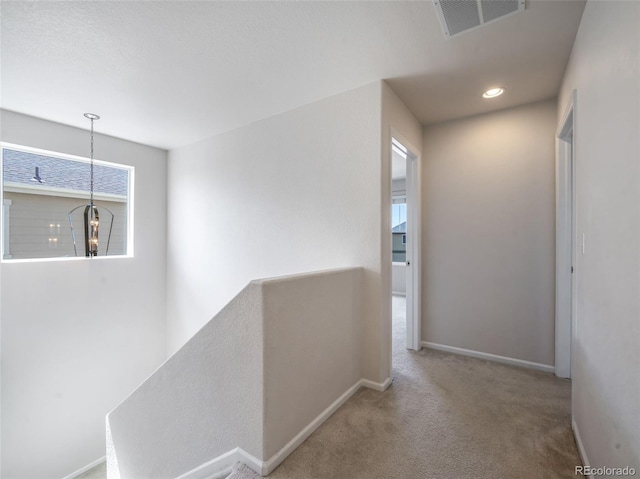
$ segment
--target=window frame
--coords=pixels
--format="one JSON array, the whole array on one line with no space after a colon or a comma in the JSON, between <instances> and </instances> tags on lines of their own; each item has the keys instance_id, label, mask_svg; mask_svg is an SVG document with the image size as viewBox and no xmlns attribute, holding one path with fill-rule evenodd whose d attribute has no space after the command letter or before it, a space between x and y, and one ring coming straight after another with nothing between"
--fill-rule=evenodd
<instances>
[{"instance_id":1,"label":"window frame","mask_svg":"<svg viewBox=\"0 0 640 479\"><path fill-rule=\"evenodd\" d=\"M393 208L397 205L405 205L405 222L407 221L406 200L406 194L398 194L400 195L396 195L392 196L392 206L391 218L392 220L391 229L392 231L395 226L393 224ZM400 221L401 225L402 221Z\"/></svg>"},{"instance_id":2,"label":"window frame","mask_svg":"<svg viewBox=\"0 0 640 479\"><path fill-rule=\"evenodd\" d=\"M93 158L94 165L127 170L128 174L127 197L127 245L127 254L89 257L84 256L67 256L44 258L4 258L5 244L5 212L4 205L5 199L4 172L4 149L10 150L90 164L90 158L7 142L0 142L0 197L2 201L3 207L0 211L0 263L17 263L40 262L70 261L118 259L134 257L134 219L135 213L134 200L135 178L135 166L101 160Z\"/></svg>"}]
</instances>

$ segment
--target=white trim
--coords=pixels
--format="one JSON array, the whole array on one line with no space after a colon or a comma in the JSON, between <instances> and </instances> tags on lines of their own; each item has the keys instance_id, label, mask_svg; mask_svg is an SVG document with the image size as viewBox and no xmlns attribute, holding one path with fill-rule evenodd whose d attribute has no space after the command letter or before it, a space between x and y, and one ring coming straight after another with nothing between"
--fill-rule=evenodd
<instances>
[{"instance_id":1,"label":"white trim","mask_svg":"<svg viewBox=\"0 0 640 479\"><path fill-rule=\"evenodd\" d=\"M354 394L362 387L365 387L379 391L385 391L393 380L388 377L383 383L379 383L365 379L360 379L314 419L280 450L266 461L262 461L239 447L235 448L181 475L177 479L217 479L229 473L236 462L242 462L257 473L265 476L269 474L279 465L322 424L332 415Z\"/></svg>"},{"instance_id":2,"label":"white trim","mask_svg":"<svg viewBox=\"0 0 640 479\"><path fill-rule=\"evenodd\" d=\"M577 290L576 225L576 176L575 143L576 104L577 92L573 90L563 114L556 133L556 243L555 288L555 372L558 377L571 378L572 360L572 346L575 342L577 314Z\"/></svg>"},{"instance_id":3,"label":"white trim","mask_svg":"<svg viewBox=\"0 0 640 479\"><path fill-rule=\"evenodd\" d=\"M392 382L392 377L388 377L383 383L379 383L365 379L361 379L359 383L362 387L366 387L374 390L382 392L386 390L390 386Z\"/></svg>"},{"instance_id":4,"label":"white trim","mask_svg":"<svg viewBox=\"0 0 640 479\"><path fill-rule=\"evenodd\" d=\"M31 194L45 196L50 196L83 199L87 199L87 192L83 190L77 190L66 188L47 186L42 186L13 182L4 182L3 188L5 192L14 193ZM127 202L127 196L100 192L94 192L94 200L103 201L107 201L125 203Z\"/></svg>"},{"instance_id":5,"label":"white trim","mask_svg":"<svg viewBox=\"0 0 640 479\"><path fill-rule=\"evenodd\" d=\"M407 235L406 260L407 265L406 272L406 295L407 300L406 323L406 349L421 350L421 261L420 252L421 242L420 235L421 216L420 212L421 206L421 156L418 149L409 142L394 128L390 126L390 143L399 142L407 149L406 168Z\"/></svg>"},{"instance_id":6,"label":"white trim","mask_svg":"<svg viewBox=\"0 0 640 479\"><path fill-rule=\"evenodd\" d=\"M338 398L326 409L314 419L298 434L279 451L266 461L263 466L262 474L267 475L272 471L290 454L303 442L323 423L353 395L363 384L363 379L357 382Z\"/></svg>"},{"instance_id":7,"label":"white trim","mask_svg":"<svg viewBox=\"0 0 640 479\"><path fill-rule=\"evenodd\" d=\"M106 456L102 456L104 457L99 458L87 465L68 475L63 478L64 479L73 479L88 471L93 468L106 461Z\"/></svg>"},{"instance_id":8,"label":"white trim","mask_svg":"<svg viewBox=\"0 0 640 479\"><path fill-rule=\"evenodd\" d=\"M266 475L265 469L266 463L258 459L241 448L237 447L177 477L176 479L220 479L225 477L232 472L233 466L238 462L243 463L258 474Z\"/></svg>"},{"instance_id":9,"label":"white trim","mask_svg":"<svg viewBox=\"0 0 640 479\"><path fill-rule=\"evenodd\" d=\"M406 168L407 172L407 236L408 240L406 248L408 266L406 270L407 312L407 348L413 350L420 350L421 346L420 283L420 227L421 223L420 208L420 183L419 156L411 151L409 151Z\"/></svg>"},{"instance_id":10,"label":"white trim","mask_svg":"<svg viewBox=\"0 0 640 479\"><path fill-rule=\"evenodd\" d=\"M235 464L239 462L244 464L258 474L263 475L267 475L267 463L260 460L239 447L237 447L177 477L176 479L221 479L227 477L232 471Z\"/></svg>"},{"instance_id":11,"label":"white trim","mask_svg":"<svg viewBox=\"0 0 640 479\"><path fill-rule=\"evenodd\" d=\"M241 448L238 448L238 461L244 464L260 475L265 476L270 472L266 468L267 463L262 461L259 459L248 453Z\"/></svg>"},{"instance_id":12,"label":"white trim","mask_svg":"<svg viewBox=\"0 0 640 479\"><path fill-rule=\"evenodd\" d=\"M321 425L332 415L354 394L362 387L365 387L379 391L385 391L391 383L391 378L387 378L383 383L378 383L365 379L361 379L350 388L337 399L332 404L313 420L297 435L279 451L265 462L262 469L262 475L268 475ZM253 468L250 463L246 465Z\"/></svg>"},{"instance_id":13,"label":"white trim","mask_svg":"<svg viewBox=\"0 0 640 479\"><path fill-rule=\"evenodd\" d=\"M12 257L10 247L10 234L11 224L10 220L11 216L11 211L12 199L6 199L5 200L3 196L3 201L1 217L2 236L1 240L0 248L2 259L11 259Z\"/></svg>"},{"instance_id":14,"label":"white trim","mask_svg":"<svg viewBox=\"0 0 640 479\"><path fill-rule=\"evenodd\" d=\"M578 428L577 424L572 417L571 424L572 428L580 458L584 467L590 467L590 463L587 457L581 437ZM594 479L592 475L586 476L590 479Z\"/></svg>"},{"instance_id":15,"label":"white trim","mask_svg":"<svg viewBox=\"0 0 640 479\"><path fill-rule=\"evenodd\" d=\"M571 303L572 263L571 212L572 208L571 193L572 185L571 174L572 170L570 144L560 139L556 139L557 152L556 157L556 230L555 253L555 363L556 375L563 378L571 378Z\"/></svg>"},{"instance_id":16,"label":"white trim","mask_svg":"<svg viewBox=\"0 0 640 479\"><path fill-rule=\"evenodd\" d=\"M133 257L135 245L134 237L135 227L135 175L136 171L134 166L129 171L128 197L127 220L128 223L127 228L127 256Z\"/></svg>"},{"instance_id":17,"label":"white trim","mask_svg":"<svg viewBox=\"0 0 640 479\"><path fill-rule=\"evenodd\" d=\"M406 292L402 292L392 291L392 296L397 296L406 297Z\"/></svg>"},{"instance_id":18,"label":"white trim","mask_svg":"<svg viewBox=\"0 0 640 479\"><path fill-rule=\"evenodd\" d=\"M555 369L554 366L513 358L483 352L434 343L425 341L423 341L422 346L432 349L471 357L511 365L548 372L553 373Z\"/></svg>"},{"instance_id":19,"label":"white trim","mask_svg":"<svg viewBox=\"0 0 640 479\"><path fill-rule=\"evenodd\" d=\"M17 259L3 258L0 263L14 264L19 263L28 263L51 262L76 261L96 261L133 258L133 254L127 254L125 255L102 256L90 257L90 258L83 256L66 256L46 258L23 258Z\"/></svg>"},{"instance_id":20,"label":"white trim","mask_svg":"<svg viewBox=\"0 0 640 479\"><path fill-rule=\"evenodd\" d=\"M88 164L91 162L90 158L64 153L56 151L37 148L6 142L0 142L0 148L4 149L5 148L18 151L56 158L66 159ZM129 170L134 168L134 166L124 164L101 160L94 158L94 164L97 165Z\"/></svg>"},{"instance_id":21,"label":"white trim","mask_svg":"<svg viewBox=\"0 0 640 479\"><path fill-rule=\"evenodd\" d=\"M216 479L222 477L224 477L230 473L235 463L239 461L239 452L240 448L235 448L179 476L175 479Z\"/></svg>"},{"instance_id":22,"label":"white trim","mask_svg":"<svg viewBox=\"0 0 640 479\"><path fill-rule=\"evenodd\" d=\"M128 171L128 182L127 199L123 201L118 199L116 195L98 193L95 198L107 201L119 201L127 203L127 253L123 255L103 256L103 258L132 258L134 254L135 208L135 166L100 160L93 158L93 164ZM74 155L5 142L0 142L0 168L2 164L2 150L7 149L84 163L90 163L92 159ZM36 262L54 260L61 260L65 261L73 259L92 260L99 258L98 256L89 258L85 257L63 257L50 258L26 258L22 259L0 258L0 262ZM56 191L58 196L73 197L72 191L48 186L39 190L41 195L52 195ZM30 193L31 186L8 182L9 190L16 190L14 192ZM3 198L5 189L4 181L0 181L0 188ZM4 251L4 241L0 238L0 251Z\"/></svg>"}]
</instances>

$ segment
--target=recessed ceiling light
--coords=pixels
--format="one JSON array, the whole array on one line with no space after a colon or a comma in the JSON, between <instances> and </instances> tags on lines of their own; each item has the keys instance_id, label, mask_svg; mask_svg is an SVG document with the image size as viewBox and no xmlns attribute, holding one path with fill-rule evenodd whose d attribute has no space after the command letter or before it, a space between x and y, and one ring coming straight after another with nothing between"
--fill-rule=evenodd
<instances>
[{"instance_id":1,"label":"recessed ceiling light","mask_svg":"<svg viewBox=\"0 0 640 479\"><path fill-rule=\"evenodd\" d=\"M504 93L505 89L501 87L496 87L488 90L483 93L483 98L494 98Z\"/></svg>"}]
</instances>

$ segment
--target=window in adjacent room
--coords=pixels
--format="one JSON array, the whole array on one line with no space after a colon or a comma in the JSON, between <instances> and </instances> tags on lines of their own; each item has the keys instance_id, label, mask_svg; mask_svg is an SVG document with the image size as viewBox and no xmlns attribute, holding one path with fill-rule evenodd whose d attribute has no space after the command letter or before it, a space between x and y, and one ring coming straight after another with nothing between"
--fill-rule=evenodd
<instances>
[{"instance_id":1,"label":"window in adjacent room","mask_svg":"<svg viewBox=\"0 0 640 479\"><path fill-rule=\"evenodd\" d=\"M407 222L406 196L394 196L392 200L392 262L406 262L406 244Z\"/></svg>"},{"instance_id":2,"label":"window in adjacent room","mask_svg":"<svg viewBox=\"0 0 640 479\"><path fill-rule=\"evenodd\" d=\"M76 210L72 216L76 239L75 251L69 217L69 213L78 206L89 203L90 177L89 159L14 145L2 144L2 259L7 260L84 257L83 208ZM132 203L133 167L94 160L94 203L111 211L114 215L110 239L106 225L100 224L99 250L98 256L128 256L132 254Z\"/></svg>"}]
</instances>

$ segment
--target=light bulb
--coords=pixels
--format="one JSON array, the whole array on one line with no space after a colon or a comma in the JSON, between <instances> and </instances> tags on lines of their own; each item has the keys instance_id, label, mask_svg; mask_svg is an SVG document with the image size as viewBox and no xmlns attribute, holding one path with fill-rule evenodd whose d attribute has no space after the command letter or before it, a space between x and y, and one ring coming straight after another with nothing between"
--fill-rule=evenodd
<instances>
[{"instance_id":1,"label":"light bulb","mask_svg":"<svg viewBox=\"0 0 640 479\"><path fill-rule=\"evenodd\" d=\"M489 89L482 94L483 98L494 98L498 96L499 96L505 92L505 89L501 87L497 87Z\"/></svg>"}]
</instances>

